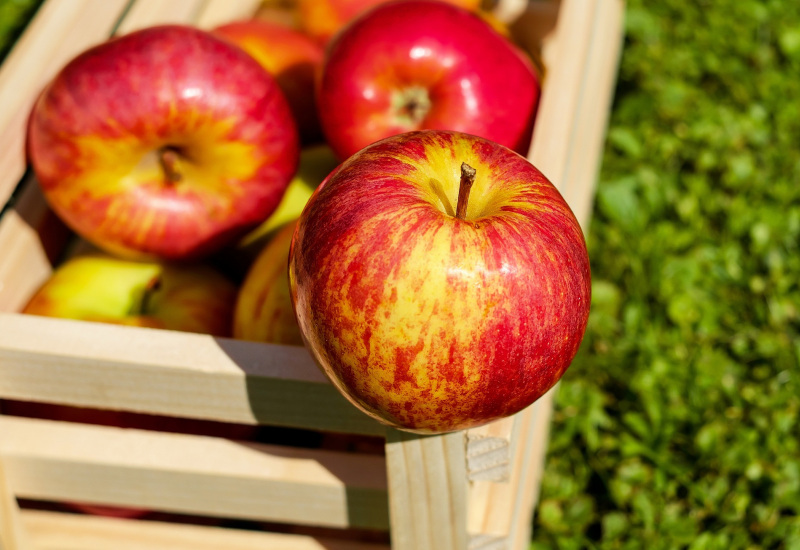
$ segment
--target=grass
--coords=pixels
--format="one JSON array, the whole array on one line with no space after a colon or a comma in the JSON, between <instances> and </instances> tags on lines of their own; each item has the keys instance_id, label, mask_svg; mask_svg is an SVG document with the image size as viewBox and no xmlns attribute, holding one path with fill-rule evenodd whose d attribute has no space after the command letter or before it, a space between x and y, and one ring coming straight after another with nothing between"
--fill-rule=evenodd
<instances>
[{"instance_id":1,"label":"grass","mask_svg":"<svg viewBox=\"0 0 800 550\"><path fill-rule=\"evenodd\" d=\"M584 345L560 387L539 508L535 517L533 548L578 548L799 549L800 541L800 253L800 3L792 0L627 0L625 48L588 242L593 270L592 314Z\"/></svg>"}]
</instances>

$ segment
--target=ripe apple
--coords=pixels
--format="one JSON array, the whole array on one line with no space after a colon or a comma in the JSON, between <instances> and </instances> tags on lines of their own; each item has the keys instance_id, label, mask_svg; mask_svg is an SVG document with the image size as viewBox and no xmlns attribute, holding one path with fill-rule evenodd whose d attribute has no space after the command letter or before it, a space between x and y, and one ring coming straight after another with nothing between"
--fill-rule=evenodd
<instances>
[{"instance_id":1,"label":"ripe apple","mask_svg":"<svg viewBox=\"0 0 800 550\"><path fill-rule=\"evenodd\" d=\"M360 16L338 34L329 46L324 63L318 94L321 122L328 143L343 160L369 144L391 135L421 129L453 130L481 136L506 146L522 154L527 154L540 92L539 78L533 64L520 50L477 15L461 8L435 0L411 0L380 5Z\"/></svg>"},{"instance_id":2,"label":"ripe apple","mask_svg":"<svg viewBox=\"0 0 800 550\"><path fill-rule=\"evenodd\" d=\"M45 88L31 110L27 143L28 155L50 206L76 233L101 248L120 256L171 259L197 259L221 248L262 222L277 206L297 166L299 143L296 125L276 80L242 49L199 29L177 25L164 25L136 31L95 46L70 61Z\"/></svg>"},{"instance_id":3,"label":"ripe apple","mask_svg":"<svg viewBox=\"0 0 800 550\"><path fill-rule=\"evenodd\" d=\"M307 144L322 142L322 134L318 119L315 95L315 80L323 59L323 48L308 36L284 25L261 19L250 19L231 22L213 29L212 33L233 42L255 58L267 71L275 77L289 104L298 126L302 143Z\"/></svg>"},{"instance_id":4,"label":"ripe apple","mask_svg":"<svg viewBox=\"0 0 800 550\"><path fill-rule=\"evenodd\" d=\"M246 246L265 237L270 240L278 229L282 227L287 223L298 218L313 192L339 163L338 159L330 147L326 144L319 144L306 147L301 150L298 170L289 185L278 207L268 219L242 239L241 244Z\"/></svg>"},{"instance_id":5,"label":"ripe apple","mask_svg":"<svg viewBox=\"0 0 800 550\"><path fill-rule=\"evenodd\" d=\"M236 285L207 265L170 265L158 262L128 260L98 253L75 257L60 265L34 295L25 307L22 313L100 322L201 333L224 337L231 334L233 308L237 293Z\"/></svg>"},{"instance_id":6,"label":"ripe apple","mask_svg":"<svg viewBox=\"0 0 800 550\"><path fill-rule=\"evenodd\" d=\"M261 252L249 270L241 286L234 310L233 325L233 337L239 339L271 343L302 346L303 342L292 305L287 274L288 256L296 221L292 221L285 225Z\"/></svg>"},{"instance_id":7,"label":"ripe apple","mask_svg":"<svg viewBox=\"0 0 800 550\"><path fill-rule=\"evenodd\" d=\"M428 130L407 133L384 139L353 155L313 194L298 222L288 262L293 304L305 344L336 387L358 408L387 425L420 433L438 433L474 427L517 412L534 402L557 382L572 361L584 334L590 306L590 267L584 237L574 215L556 188L528 160L503 146L480 137L454 132Z\"/></svg>"},{"instance_id":8,"label":"ripe apple","mask_svg":"<svg viewBox=\"0 0 800 550\"><path fill-rule=\"evenodd\" d=\"M334 35L348 23L359 15L371 8L384 3L390 0L299 0L297 4L299 23L304 32L315 39L319 44L327 44ZM470 10L477 10L480 6L480 0L441 0Z\"/></svg>"},{"instance_id":9,"label":"ripe apple","mask_svg":"<svg viewBox=\"0 0 800 550\"><path fill-rule=\"evenodd\" d=\"M262 223L243 237L234 245L225 248L213 258L213 265L235 281L242 281L258 256L284 225L297 219L314 190L340 162L327 144L317 144L305 147L301 150L298 170L288 187L276 210Z\"/></svg>"}]
</instances>

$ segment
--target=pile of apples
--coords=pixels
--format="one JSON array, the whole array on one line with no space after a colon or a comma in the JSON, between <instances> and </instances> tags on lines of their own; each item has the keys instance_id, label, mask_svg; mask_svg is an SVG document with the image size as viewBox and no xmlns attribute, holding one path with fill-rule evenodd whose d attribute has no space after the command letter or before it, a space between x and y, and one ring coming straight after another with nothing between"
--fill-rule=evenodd
<instances>
[{"instance_id":1,"label":"pile of apples","mask_svg":"<svg viewBox=\"0 0 800 550\"><path fill-rule=\"evenodd\" d=\"M336 387L358 408L387 425L422 433L438 433L476 426L515 413L535 401L558 381L578 349L587 322L590 294L588 257L581 229L557 189L526 159L540 95L540 75L534 64L473 0L315 1L298 2L298 28L260 19L234 22L209 31L182 25L153 26L99 44L71 60L44 89L30 114L27 154L50 207L74 232L100 251L67 259L32 299L24 312L306 346Z\"/></svg>"}]
</instances>

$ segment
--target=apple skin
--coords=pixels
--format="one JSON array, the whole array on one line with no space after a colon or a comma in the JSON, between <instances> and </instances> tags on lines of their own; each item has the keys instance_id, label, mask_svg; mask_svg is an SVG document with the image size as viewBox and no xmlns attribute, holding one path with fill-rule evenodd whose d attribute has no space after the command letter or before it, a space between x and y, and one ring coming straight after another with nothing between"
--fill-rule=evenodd
<instances>
[{"instance_id":1,"label":"apple skin","mask_svg":"<svg viewBox=\"0 0 800 550\"><path fill-rule=\"evenodd\" d=\"M277 209L262 223L243 237L233 246L227 247L213 258L213 265L233 280L241 282L258 256L284 225L297 219L315 189L339 163L338 159L327 144L317 144L304 147L301 152L298 170L288 187Z\"/></svg>"},{"instance_id":2,"label":"apple skin","mask_svg":"<svg viewBox=\"0 0 800 550\"><path fill-rule=\"evenodd\" d=\"M302 148L300 155L299 167L277 208L268 219L243 238L239 245L247 246L255 242L261 242L262 249L264 244L261 239L265 238L271 240L277 231L287 223L297 219L314 191L320 184L339 164L338 158L329 146L325 144L319 144Z\"/></svg>"},{"instance_id":3,"label":"apple skin","mask_svg":"<svg viewBox=\"0 0 800 550\"><path fill-rule=\"evenodd\" d=\"M323 49L318 43L299 31L274 22L258 19L232 21L210 31L215 35L226 39L240 47L255 58L267 71L275 77L289 104L298 126L302 143L308 145L321 142L323 138L318 118L315 94L315 81L323 60Z\"/></svg>"},{"instance_id":4,"label":"apple skin","mask_svg":"<svg viewBox=\"0 0 800 550\"><path fill-rule=\"evenodd\" d=\"M318 90L318 102L322 127L328 143L342 160L374 142L394 134L423 129L448 130L479 135L527 155L540 94L540 81L534 65L524 53L477 15L461 8L433 0L410 0L381 5L363 14L343 29L329 45Z\"/></svg>"},{"instance_id":5,"label":"apple skin","mask_svg":"<svg viewBox=\"0 0 800 550\"><path fill-rule=\"evenodd\" d=\"M341 30L345 25L367 10L374 7L388 2L390 0L299 0L297 6L299 23L304 32L315 39L320 44L327 44L335 34ZM480 6L480 0L442 0L469 10L476 11Z\"/></svg>"},{"instance_id":6,"label":"apple skin","mask_svg":"<svg viewBox=\"0 0 800 550\"><path fill-rule=\"evenodd\" d=\"M199 29L174 24L146 28L105 42L80 54L61 69L36 100L29 119L27 145L29 159L51 208L78 234L107 252L126 257L184 260L205 257L239 237L268 217L278 204L296 168L300 141L289 107L275 79L242 49Z\"/></svg>"},{"instance_id":7,"label":"apple skin","mask_svg":"<svg viewBox=\"0 0 800 550\"><path fill-rule=\"evenodd\" d=\"M513 414L533 403L559 380L572 360L584 335L590 304L590 265L583 233L571 210L555 187L523 157L502 146L474 135L443 131L418 131L386 138L353 155L313 194L298 222L290 252L289 275L293 304L306 346L335 386L359 409L386 425L418 433L441 433L473 427ZM462 161L477 170L465 220L454 217Z\"/></svg>"},{"instance_id":8,"label":"apple skin","mask_svg":"<svg viewBox=\"0 0 800 550\"><path fill-rule=\"evenodd\" d=\"M231 335L233 308L238 290L232 282L208 266L188 264L172 265L157 262L128 260L99 253L74 257L60 265L32 297L22 312L36 315L200 333L223 337ZM157 288L148 287L157 280Z\"/></svg>"},{"instance_id":9,"label":"apple skin","mask_svg":"<svg viewBox=\"0 0 800 550\"><path fill-rule=\"evenodd\" d=\"M234 310L233 333L234 338L253 341L290 345L303 345L302 337L294 314L287 275L288 256L296 221L292 221L285 225L281 229L260 253L248 272L241 286Z\"/></svg>"}]
</instances>

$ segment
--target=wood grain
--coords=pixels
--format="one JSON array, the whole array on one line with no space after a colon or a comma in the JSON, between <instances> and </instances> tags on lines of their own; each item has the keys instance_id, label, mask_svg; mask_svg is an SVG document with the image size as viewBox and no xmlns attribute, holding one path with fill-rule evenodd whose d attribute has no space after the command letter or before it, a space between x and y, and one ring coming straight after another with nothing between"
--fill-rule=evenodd
<instances>
[{"instance_id":1,"label":"wood grain","mask_svg":"<svg viewBox=\"0 0 800 550\"><path fill-rule=\"evenodd\" d=\"M30 550L26 533L20 519L19 512L15 496L12 491L8 483L6 474L5 461L1 453L0 456L0 550Z\"/></svg>"},{"instance_id":2,"label":"wood grain","mask_svg":"<svg viewBox=\"0 0 800 550\"><path fill-rule=\"evenodd\" d=\"M465 432L460 432L431 436L421 436L391 429L387 435L386 460L389 482L389 501L393 550L465 550L467 545L466 520L467 487L465 446Z\"/></svg>"},{"instance_id":3,"label":"wood grain","mask_svg":"<svg viewBox=\"0 0 800 550\"><path fill-rule=\"evenodd\" d=\"M349 527L384 530L389 528L385 463L382 456L358 454L231 441L223 438L177 434L5 416L0 416L0 453L3 457L11 491L18 497L56 501L73 501L198 515L345 528Z\"/></svg>"},{"instance_id":4,"label":"wood grain","mask_svg":"<svg viewBox=\"0 0 800 550\"><path fill-rule=\"evenodd\" d=\"M263 424L359 434L383 436L386 428L354 408L325 378L305 348L249 342L166 330L138 328L19 314L0 314L0 397L23 400L42 401L68 405L252 424Z\"/></svg>"},{"instance_id":5,"label":"wood grain","mask_svg":"<svg viewBox=\"0 0 800 550\"><path fill-rule=\"evenodd\" d=\"M21 513L23 526L32 534L32 550L256 550L390 550L386 545L364 543L350 540L320 539L299 535L259 532L191 525L171 524L152 521L129 521L110 518L74 515L40 511L25 510Z\"/></svg>"},{"instance_id":6,"label":"wood grain","mask_svg":"<svg viewBox=\"0 0 800 550\"><path fill-rule=\"evenodd\" d=\"M230 0L208 0L198 14L194 24L202 28L210 29L223 24L234 21L252 18L261 4L263 0L237 0L233 2Z\"/></svg>"},{"instance_id":7,"label":"wood grain","mask_svg":"<svg viewBox=\"0 0 800 550\"><path fill-rule=\"evenodd\" d=\"M165 24L194 24L205 4L205 0L135 0L118 27L115 34L122 35L151 26ZM236 1L229 2L231 8L235 7Z\"/></svg>"}]
</instances>

